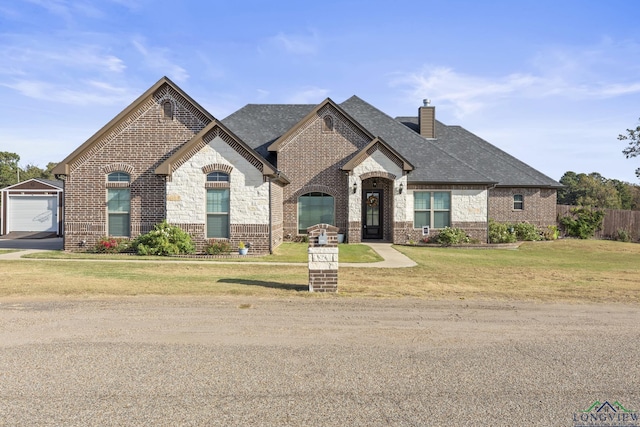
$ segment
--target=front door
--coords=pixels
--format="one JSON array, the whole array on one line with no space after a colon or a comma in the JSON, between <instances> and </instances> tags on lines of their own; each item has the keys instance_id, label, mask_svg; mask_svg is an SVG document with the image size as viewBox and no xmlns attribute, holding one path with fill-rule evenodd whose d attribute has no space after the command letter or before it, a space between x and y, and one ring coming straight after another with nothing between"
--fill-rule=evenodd
<instances>
[{"instance_id":1,"label":"front door","mask_svg":"<svg viewBox=\"0 0 640 427\"><path fill-rule=\"evenodd\" d=\"M363 215L363 226L362 235L363 239L383 239L383 194L382 190L363 190L363 205L362 209Z\"/></svg>"}]
</instances>

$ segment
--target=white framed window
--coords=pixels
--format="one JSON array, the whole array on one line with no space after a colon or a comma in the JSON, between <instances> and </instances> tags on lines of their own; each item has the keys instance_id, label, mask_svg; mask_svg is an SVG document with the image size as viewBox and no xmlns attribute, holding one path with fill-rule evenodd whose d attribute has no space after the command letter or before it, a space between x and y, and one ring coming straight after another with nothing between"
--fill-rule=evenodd
<instances>
[{"instance_id":1,"label":"white framed window","mask_svg":"<svg viewBox=\"0 0 640 427\"><path fill-rule=\"evenodd\" d=\"M523 210L524 208L524 199L523 195L518 194L513 196L513 209L516 210Z\"/></svg>"},{"instance_id":2,"label":"white framed window","mask_svg":"<svg viewBox=\"0 0 640 427\"><path fill-rule=\"evenodd\" d=\"M107 188L108 232L108 236L126 237L130 236L130 188Z\"/></svg>"},{"instance_id":3,"label":"white framed window","mask_svg":"<svg viewBox=\"0 0 640 427\"><path fill-rule=\"evenodd\" d=\"M206 207L207 215L206 232L207 238L229 238L229 221L230 199L230 193L228 188L222 188L218 189L207 189L207 196Z\"/></svg>"},{"instance_id":4,"label":"white framed window","mask_svg":"<svg viewBox=\"0 0 640 427\"><path fill-rule=\"evenodd\" d=\"M298 234L307 234L307 228L320 223L335 225L335 217L334 200L333 196L319 192L310 192L299 197L298 202Z\"/></svg>"},{"instance_id":5,"label":"white framed window","mask_svg":"<svg viewBox=\"0 0 640 427\"><path fill-rule=\"evenodd\" d=\"M451 225L450 213L451 209L451 192L427 191L414 191L414 228L418 228L422 229L426 227L437 229L448 227Z\"/></svg>"},{"instance_id":6,"label":"white framed window","mask_svg":"<svg viewBox=\"0 0 640 427\"><path fill-rule=\"evenodd\" d=\"M207 173L206 180L208 182L229 182L229 174L222 172L221 172L215 171L217 172L212 172L208 174Z\"/></svg>"}]
</instances>

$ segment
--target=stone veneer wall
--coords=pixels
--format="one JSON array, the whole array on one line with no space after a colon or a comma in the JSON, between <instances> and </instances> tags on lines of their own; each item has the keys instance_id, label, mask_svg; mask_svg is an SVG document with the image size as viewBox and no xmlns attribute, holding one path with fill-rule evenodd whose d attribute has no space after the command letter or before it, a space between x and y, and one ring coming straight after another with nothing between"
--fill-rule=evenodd
<instances>
[{"instance_id":1,"label":"stone veneer wall","mask_svg":"<svg viewBox=\"0 0 640 427\"><path fill-rule=\"evenodd\" d=\"M206 239L206 190L208 185L213 183L206 183L206 174L213 171L221 171L229 174L229 183L214 183L219 187L228 187L230 196L230 235L229 240L234 248L241 241L251 244L251 253L266 253L270 250L269 231L269 190L270 182L264 180L262 172L253 165L219 136L216 136L203 148L174 171L170 180L167 184L167 221L175 225L190 224L201 224L197 235L192 235L200 252L210 240L221 240L219 239Z\"/></svg>"},{"instance_id":2,"label":"stone veneer wall","mask_svg":"<svg viewBox=\"0 0 640 427\"><path fill-rule=\"evenodd\" d=\"M487 242L488 235L487 222L487 190L485 186L454 186L409 184L410 189L406 207L408 221L396 223L396 227L398 235L393 243L405 243L409 241L420 241L423 237L422 230L413 228L414 213L413 208L413 191L451 191L451 226L461 228L471 237L483 243ZM438 230L431 230L432 235L436 235Z\"/></svg>"},{"instance_id":3,"label":"stone veneer wall","mask_svg":"<svg viewBox=\"0 0 640 427\"><path fill-rule=\"evenodd\" d=\"M107 193L107 173L114 171L124 171L130 173L131 208L130 212L131 238L152 229L154 225L165 218L165 178L154 174L155 168L172 154L177 148L190 139L208 124L209 119L169 86L164 85L137 108L101 136L91 148L70 165L70 173L65 182L65 228L64 249L71 251L85 250L93 246L101 236L105 236L108 230L106 201ZM168 99L174 107L173 118L164 118L162 103Z\"/></svg>"},{"instance_id":4,"label":"stone veneer wall","mask_svg":"<svg viewBox=\"0 0 640 427\"><path fill-rule=\"evenodd\" d=\"M539 227L545 227L549 225L556 225L557 221L556 205L557 203L557 189L538 188L496 187L489 191L489 218L497 222L508 222L513 223L528 222ZM513 195L523 195L524 201L524 210L514 210L513 199Z\"/></svg>"},{"instance_id":5,"label":"stone veneer wall","mask_svg":"<svg viewBox=\"0 0 640 427\"><path fill-rule=\"evenodd\" d=\"M315 117L303 125L288 139L282 142L278 155L278 167L292 182L283 189L283 232L286 237L298 235L297 209L298 205L298 197L309 192L323 192L333 196L335 205L335 224L343 233L348 227L348 178L340 168L370 142L369 138L354 126L334 108L328 105L319 110ZM332 118L333 130L323 129L323 118L326 114Z\"/></svg>"}]
</instances>

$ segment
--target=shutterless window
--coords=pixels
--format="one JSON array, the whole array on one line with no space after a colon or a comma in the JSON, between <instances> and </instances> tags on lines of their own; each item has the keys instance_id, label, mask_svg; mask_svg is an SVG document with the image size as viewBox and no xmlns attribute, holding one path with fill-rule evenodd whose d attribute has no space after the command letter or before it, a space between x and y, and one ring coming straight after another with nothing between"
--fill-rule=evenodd
<instances>
[{"instance_id":1,"label":"shutterless window","mask_svg":"<svg viewBox=\"0 0 640 427\"><path fill-rule=\"evenodd\" d=\"M449 192L414 192L414 228L420 228L427 226L434 228L442 228L450 226L450 204L451 196Z\"/></svg>"},{"instance_id":2,"label":"shutterless window","mask_svg":"<svg viewBox=\"0 0 640 427\"><path fill-rule=\"evenodd\" d=\"M166 100L163 104L163 114L165 119L172 119L173 117L173 106L171 102Z\"/></svg>"},{"instance_id":3,"label":"shutterless window","mask_svg":"<svg viewBox=\"0 0 640 427\"><path fill-rule=\"evenodd\" d=\"M207 174L206 178L207 182L229 182L229 175L225 173L221 172L214 172Z\"/></svg>"},{"instance_id":4,"label":"shutterless window","mask_svg":"<svg viewBox=\"0 0 640 427\"><path fill-rule=\"evenodd\" d=\"M229 238L229 208L230 204L229 189L207 189L207 238Z\"/></svg>"},{"instance_id":5,"label":"shutterless window","mask_svg":"<svg viewBox=\"0 0 640 427\"><path fill-rule=\"evenodd\" d=\"M298 234L306 234L308 227L321 223L334 225L334 198L328 194L317 192L312 192L299 197L298 202Z\"/></svg>"},{"instance_id":6,"label":"shutterless window","mask_svg":"<svg viewBox=\"0 0 640 427\"><path fill-rule=\"evenodd\" d=\"M524 200L523 195L514 195L513 197L514 205L513 209L516 210L523 210L524 208Z\"/></svg>"},{"instance_id":7,"label":"shutterless window","mask_svg":"<svg viewBox=\"0 0 640 427\"><path fill-rule=\"evenodd\" d=\"M108 236L130 237L130 188L108 188L107 193L108 229Z\"/></svg>"},{"instance_id":8,"label":"shutterless window","mask_svg":"<svg viewBox=\"0 0 640 427\"><path fill-rule=\"evenodd\" d=\"M108 182L130 182L130 175L124 172L114 172L109 174L108 174L107 178Z\"/></svg>"}]
</instances>

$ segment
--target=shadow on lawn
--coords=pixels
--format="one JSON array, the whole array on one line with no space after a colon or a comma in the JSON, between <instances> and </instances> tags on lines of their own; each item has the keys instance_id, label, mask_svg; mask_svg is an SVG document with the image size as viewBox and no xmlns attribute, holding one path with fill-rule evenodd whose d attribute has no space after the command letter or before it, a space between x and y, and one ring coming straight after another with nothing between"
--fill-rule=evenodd
<instances>
[{"instance_id":1,"label":"shadow on lawn","mask_svg":"<svg viewBox=\"0 0 640 427\"><path fill-rule=\"evenodd\" d=\"M309 288L308 285L291 284L287 284L275 282L260 281L256 280L236 279L221 279L217 282L224 283L228 283L244 285L259 286L278 289L297 291L299 292L304 291L308 291Z\"/></svg>"}]
</instances>

